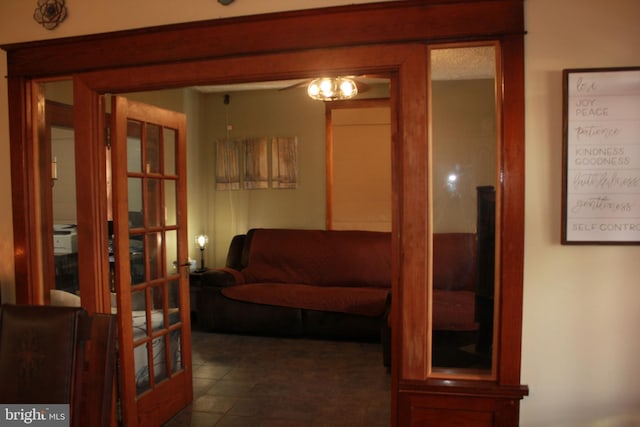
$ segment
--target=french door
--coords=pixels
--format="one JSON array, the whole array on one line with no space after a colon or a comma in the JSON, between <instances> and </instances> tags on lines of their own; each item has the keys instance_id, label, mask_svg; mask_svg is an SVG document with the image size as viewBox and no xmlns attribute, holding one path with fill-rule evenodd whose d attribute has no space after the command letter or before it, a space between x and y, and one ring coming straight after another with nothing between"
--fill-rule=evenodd
<instances>
[{"instance_id":1,"label":"french door","mask_svg":"<svg viewBox=\"0 0 640 427\"><path fill-rule=\"evenodd\" d=\"M113 97L111 105L111 122L113 209L113 258L112 269L118 316L120 337L120 381L122 416L125 426L159 426L192 400L191 346L189 307L188 270L184 266L188 258L186 200L186 120L183 114L131 101L121 97Z\"/></svg>"}]
</instances>

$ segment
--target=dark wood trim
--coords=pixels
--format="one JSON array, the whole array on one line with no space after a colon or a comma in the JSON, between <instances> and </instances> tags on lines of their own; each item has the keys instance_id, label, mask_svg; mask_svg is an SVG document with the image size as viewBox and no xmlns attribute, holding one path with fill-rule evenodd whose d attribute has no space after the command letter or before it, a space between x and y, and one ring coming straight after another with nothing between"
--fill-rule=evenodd
<instances>
[{"instance_id":1,"label":"dark wood trim","mask_svg":"<svg viewBox=\"0 0 640 427\"><path fill-rule=\"evenodd\" d=\"M83 206L83 209L78 209L77 223L78 231L78 248L79 266L78 277L83 306L90 313L100 312L111 313L109 275L107 198L106 165L105 122L103 99L81 79L74 79L74 106L91 104L94 108L74 116L75 144L75 158L84 160L76 163L76 197L78 206ZM96 189L105 189L97 192Z\"/></svg>"},{"instance_id":2,"label":"dark wood trim","mask_svg":"<svg viewBox=\"0 0 640 427\"><path fill-rule=\"evenodd\" d=\"M402 119L400 112L400 91L398 82L398 74L392 76L390 90L391 126L391 156L392 168L391 172L392 198L392 232L400 231L402 213L401 204L404 192L402 185L402 156L401 135L400 131ZM391 262L392 284L392 299L391 303L392 309L388 321L390 328L398 328L400 316L397 309L399 306L393 295L398 295L402 287L402 240L393 236L391 243L392 258ZM391 333L390 341L391 373L391 426L398 426L398 411L400 396L399 388L400 376L397 369L399 365L398 361L402 356L400 333Z\"/></svg>"},{"instance_id":3,"label":"dark wood trim","mask_svg":"<svg viewBox=\"0 0 640 427\"><path fill-rule=\"evenodd\" d=\"M10 131L10 140L12 200L15 274L15 296L17 302L38 304L42 300L37 293L36 289L42 289L42 269L40 261L40 245L38 241L40 234L32 229L41 225L40 216L37 210L39 193L36 189L37 165L33 158L34 149L32 130L35 126L32 122L31 83L26 78L8 78L8 88Z\"/></svg>"},{"instance_id":4,"label":"dark wood trim","mask_svg":"<svg viewBox=\"0 0 640 427\"><path fill-rule=\"evenodd\" d=\"M493 38L503 34L522 34L524 23L521 0L483 0L466 2L435 0L410 0L404 1L345 6L186 23L102 34L6 45L1 47L7 51L8 76L43 77L111 68L191 61L252 55L270 53L385 43L402 43L415 41L466 40Z\"/></svg>"},{"instance_id":5,"label":"dark wood trim","mask_svg":"<svg viewBox=\"0 0 640 427\"><path fill-rule=\"evenodd\" d=\"M135 369L129 363L120 363L120 374L122 378L120 382L122 421L133 420L137 419L137 406L128 404L130 396L135 396L135 383L129 379L135 377ZM126 120L118 121L116 115L111 115L112 163L114 171L126 170L126 150L120 150L117 145L119 141L127 138L120 135L127 135ZM126 191L120 191L119 186L124 184L124 179L118 179L117 172L113 177L113 195L114 235L121 235L128 232L128 224L124 224L120 221L115 222L115 218L127 217L127 206ZM124 351L133 341L133 334L132 321L129 317L118 321L118 333L120 342L119 351L120 359L124 360L127 356ZM116 238L114 242L115 247L114 253L128 260L120 264L120 273L126 276L130 276L130 265L127 254L129 249L128 243ZM127 101L121 97L111 97L111 111L119 111L126 116ZM119 295L118 310L129 313L132 309L131 298ZM130 292L130 287L125 284L127 291Z\"/></svg>"},{"instance_id":6,"label":"dark wood trim","mask_svg":"<svg viewBox=\"0 0 640 427\"><path fill-rule=\"evenodd\" d=\"M431 227L431 215L429 204L431 189L429 183L431 172L426 161L429 157L428 137L429 131L428 125L427 74L428 76L427 49L423 47L421 55L417 55L412 59L414 63L412 67L406 67L400 78L400 94L411 97L401 103L400 117L413 125L400 128L402 145L401 187L404 193L399 201L402 210L400 227L401 237L400 247L403 254L400 284L400 290L396 293L399 305L393 308L402 313L398 327L403 355L399 368L401 380L419 379L423 380L427 378L430 367L431 346L430 341L430 318L428 286L431 282L431 255L430 251Z\"/></svg>"},{"instance_id":7,"label":"dark wood trim","mask_svg":"<svg viewBox=\"0 0 640 427\"><path fill-rule=\"evenodd\" d=\"M73 128L73 106L50 100L45 100L45 106L47 126L56 126L60 127Z\"/></svg>"},{"instance_id":8,"label":"dark wood trim","mask_svg":"<svg viewBox=\"0 0 640 427\"><path fill-rule=\"evenodd\" d=\"M256 56L225 58L219 58L187 63L178 62L149 66L144 65L126 68L126 74L119 68L113 68L97 71L82 73L82 77L91 87L99 92L119 93L190 86L197 84L222 84L290 79L309 78L317 74L319 69L324 72L361 74L370 73L393 73L393 60L380 56L389 52L395 57L394 50L403 51L405 45L391 47L383 45L368 45L360 47L347 47L336 49L275 53ZM364 66L363 59L367 60Z\"/></svg>"},{"instance_id":9,"label":"dark wood trim","mask_svg":"<svg viewBox=\"0 0 640 427\"><path fill-rule=\"evenodd\" d=\"M43 263L43 302L50 303L50 290L55 288L55 276L53 234L53 188L54 182L52 178L52 157L51 128L57 119L66 121L73 118L73 112L71 106L65 108L60 104L53 105L46 102L45 97L40 85L38 85L38 89L34 95L34 101L37 111L33 118L37 134L38 169L40 173L41 181L40 200L42 216L42 243L43 259L48 261Z\"/></svg>"},{"instance_id":10,"label":"dark wood trim","mask_svg":"<svg viewBox=\"0 0 640 427\"><path fill-rule=\"evenodd\" d=\"M528 394L528 389L522 385L499 385L494 381L489 381L438 379L430 379L426 382L429 386L429 394L446 396L451 394L451 387L453 384L458 392L469 396L484 397L494 397L504 399L519 399ZM403 385L403 389L408 392L413 392L419 395L424 389L424 382L417 382L405 381Z\"/></svg>"},{"instance_id":11,"label":"dark wood trim","mask_svg":"<svg viewBox=\"0 0 640 427\"><path fill-rule=\"evenodd\" d=\"M524 98L524 37L505 37L502 41L502 52L501 56L503 85L502 126L502 153L503 179L501 215L500 280L500 305L498 363L498 380L500 384L519 384L520 377L523 283L524 231L525 139L524 130L525 105Z\"/></svg>"}]
</instances>

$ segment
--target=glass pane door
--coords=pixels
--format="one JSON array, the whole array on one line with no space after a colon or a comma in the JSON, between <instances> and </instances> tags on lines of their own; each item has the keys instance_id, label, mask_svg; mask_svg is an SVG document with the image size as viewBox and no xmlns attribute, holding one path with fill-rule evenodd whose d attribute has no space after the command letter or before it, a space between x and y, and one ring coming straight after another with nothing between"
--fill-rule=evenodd
<instances>
[{"instance_id":1,"label":"glass pane door","mask_svg":"<svg viewBox=\"0 0 640 427\"><path fill-rule=\"evenodd\" d=\"M184 157L185 144L184 131L184 115L129 101L123 98L115 98L113 108L116 124L114 147L115 202L114 213L116 240L123 238L117 245L121 252L116 255L116 275L119 309L123 330L132 334L124 338L123 372L126 398L125 423L134 421L141 425L162 423L191 400L190 337L187 272L181 267L187 260L186 208L185 191L178 190L186 188ZM127 202L118 205L119 199Z\"/></svg>"}]
</instances>

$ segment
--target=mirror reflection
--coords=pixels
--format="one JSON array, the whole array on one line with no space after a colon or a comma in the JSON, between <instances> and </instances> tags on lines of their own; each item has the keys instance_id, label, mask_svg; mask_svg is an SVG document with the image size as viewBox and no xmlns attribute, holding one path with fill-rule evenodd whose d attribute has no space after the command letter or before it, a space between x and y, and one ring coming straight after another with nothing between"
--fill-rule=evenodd
<instances>
[{"instance_id":1,"label":"mirror reflection","mask_svg":"<svg viewBox=\"0 0 640 427\"><path fill-rule=\"evenodd\" d=\"M432 365L434 373L469 372L490 373L493 365L492 345L494 324L493 320L495 252L495 190L497 181L498 155L495 48L491 46L436 48L430 50L431 123L433 232L432 345Z\"/></svg>"},{"instance_id":2,"label":"mirror reflection","mask_svg":"<svg viewBox=\"0 0 640 427\"><path fill-rule=\"evenodd\" d=\"M75 157L75 134L73 124L72 89L69 81L43 83L40 90L44 97L44 120L43 133L39 137L41 160L42 197L45 202L43 223L49 237L48 241L53 255L50 263L46 262L43 269L45 277L43 293L45 301L49 301L53 305L79 305L78 261L77 232Z\"/></svg>"}]
</instances>

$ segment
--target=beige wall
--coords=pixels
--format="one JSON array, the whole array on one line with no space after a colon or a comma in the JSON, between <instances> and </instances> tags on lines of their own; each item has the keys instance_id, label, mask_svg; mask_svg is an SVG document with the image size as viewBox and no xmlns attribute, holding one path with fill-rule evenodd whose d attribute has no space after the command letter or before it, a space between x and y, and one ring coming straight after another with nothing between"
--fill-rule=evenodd
<instances>
[{"instance_id":1,"label":"beige wall","mask_svg":"<svg viewBox=\"0 0 640 427\"><path fill-rule=\"evenodd\" d=\"M627 427L640 425L640 361L640 342L636 329L640 322L640 246L560 246L561 116L561 70L565 68L639 65L640 51L640 3L636 0L526 0L526 132L527 136L525 285L522 380L531 387L531 394L522 404L521 425L527 427ZM0 3L0 43L6 43L131 28L173 22L212 18L232 14L237 15L299 7L299 2L280 0L265 2L238 1L226 8L211 0L194 0L187 9L180 3L163 0L152 6L123 0L104 2L93 0L69 3L70 17L55 32L42 29L31 18L36 1L5 0ZM13 259L7 96L6 84L0 84L0 233L1 279L4 300L13 299ZM362 3L358 1L307 0L304 6ZM6 75L6 55L0 52L0 75Z\"/></svg>"},{"instance_id":2,"label":"beige wall","mask_svg":"<svg viewBox=\"0 0 640 427\"><path fill-rule=\"evenodd\" d=\"M492 78L478 80L432 81L432 128L433 222L434 232L476 232L477 224L477 186L496 186L496 123L495 82ZM456 180L452 183L448 179L450 175L456 175Z\"/></svg>"},{"instance_id":3,"label":"beige wall","mask_svg":"<svg viewBox=\"0 0 640 427\"><path fill-rule=\"evenodd\" d=\"M640 65L640 2L633 0L526 0L526 9L526 169L525 288L522 379L531 386L531 395L522 407L522 423L528 426L580 426L599 427L640 425L640 338L637 328L640 322L640 246L560 246L562 134L562 91L561 70L566 68L628 66Z\"/></svg>"},{"instance_id":4,"label":"beige wall","mask_svg":"<svg viewBox=\"0 0 640 427\"><path fill-rule=\"evenodd\" d=\"M201 141L204 182L202 188L206 190L208 205L207 209L208 215L204 222L207 234L215 240L215 247L208 257L215 256L215 265L223 266L229 244L234 234L245 233L248 229L258 227L324 228L326 199L325 194L325 151L324 104L305 97L303 88L279 91L273 90L230 93L229 105L224 105L222 93L212 93L204 97L203 108L207 117L203 134L207 136ZM273 137L298 137L298 186L294 189L215 190L215 141L226 137L227 116L231 129L228 134L230 138Z\"/></svg>"}]
</instances>

